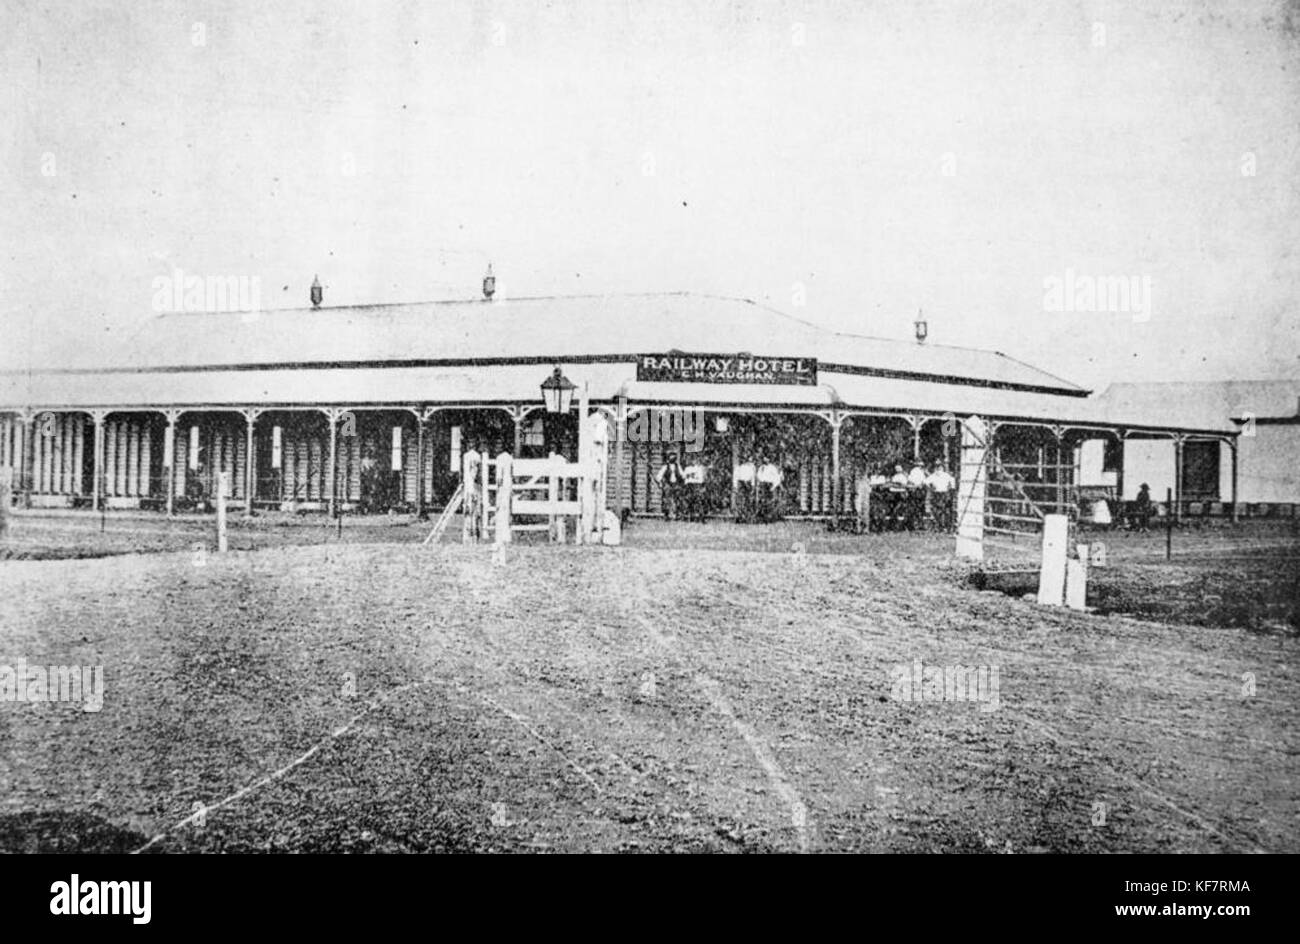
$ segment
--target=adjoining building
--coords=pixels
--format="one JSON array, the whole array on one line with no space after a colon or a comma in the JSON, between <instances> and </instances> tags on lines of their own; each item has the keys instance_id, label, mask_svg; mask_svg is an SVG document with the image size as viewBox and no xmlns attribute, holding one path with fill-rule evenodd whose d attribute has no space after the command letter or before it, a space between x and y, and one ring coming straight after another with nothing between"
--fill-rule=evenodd
<instances>
[{"instance_id":1,"label":"adjoining building","mask_svg":"<svg viewBox=\"0 0 1300 944\"><path fill-rule=\"evenodd\" d=\"M628 432L611 442L610 504L643 515L660 511L654 475L669 450L709 467L712 514L730 514L734 469L763 458L783 466L789 514L819 517L850 511L854 478L868 468L920 459L956 465L959 419L976 413L991 423L996 449L1022 462L1074 467L1062 487L1090 484L1089 457L1101 456L1097 475L1129 496L1133 481L1122 460L1137 443L1167 443L1170 469L1212 452L1227 469L1214 500L1234 502L1241 416L1104 397L1001 353L929 343L886 340L833 332L747 300L680 293L465 301L158 316L124 348L45 368L0 371L0 464L15 468L16 492L33 506L149 507L170 511L207 507L220 472L229 475L232 502L245 508L420 511L439 507L454 493L460 453L471 446L528 456L572 451L577 414L551 415L543 407L540 386L557 368Z\"/></svg>"},{"instance_id":2,"label":"adjoining building","mask_svg":"<svg viewBox=\"0 0 1300 944\"><path fill-rule=\"evenodd\" d=\"M1143 383L1114 383L1096 398L1110 414L1162 417L1203 425L1228 419L1239 432L1237 452L1237 499L1255 514L1290 513L1290 507L1300 502L1300 380ZM1155 494L1164 495L1166 489L1176 487L1188 504L1218 504L1233 474L1231 453L1210 440L1185 443L1181 460L1176 463L1172 442L1165 440L1126 441L1121 462L1126 471L1123 498L1134 498L1138 481L1147 481Z\"/></svg>"}]
</instances>

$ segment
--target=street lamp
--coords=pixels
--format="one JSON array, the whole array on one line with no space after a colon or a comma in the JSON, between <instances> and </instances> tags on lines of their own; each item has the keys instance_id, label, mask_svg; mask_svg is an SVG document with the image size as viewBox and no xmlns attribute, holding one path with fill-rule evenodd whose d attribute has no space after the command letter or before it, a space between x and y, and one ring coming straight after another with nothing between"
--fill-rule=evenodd
<instances>
[{"instance_id":1,"label":"street lamp","mask_svg":"<svg viewBox=\"0 0 1300 944\"><path fill-rule=\"evenodd\" d=\"M563 375L560 367L556 365L551 376L546 379L541 385L543 399L548 413L557 414L567 414L570 410L574 393L576 386Z\"/></svg>"}]
</instances>

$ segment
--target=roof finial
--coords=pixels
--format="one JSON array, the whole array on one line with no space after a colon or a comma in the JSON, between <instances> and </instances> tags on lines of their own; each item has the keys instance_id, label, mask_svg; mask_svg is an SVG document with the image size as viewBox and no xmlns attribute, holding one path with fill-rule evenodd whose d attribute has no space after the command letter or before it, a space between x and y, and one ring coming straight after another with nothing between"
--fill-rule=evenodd
<instances>
[{"instance_id":1,"label":"roof finial","mask_svg":"<svg viewBox=\"0 0 1300 944\"><path fill-rule=\"evenodd\" d=\"M914 323L916 339L918 343L924 343L928 335L928 323L924 318L921 308L918 308L918 313L916 321Z\"/></svg>"},{"instance_id":2,"label":"roof finial","mask_svg":"<svg viewBox=\"0 0 1300 944\"><path fill-rule=\"evenodd\" d=\"M486 299L491 300L495 292L495 282L496 282L491 263L489 261L486 274L483 280L482 287L483 294Z\"/></svg>"}]
</instances>

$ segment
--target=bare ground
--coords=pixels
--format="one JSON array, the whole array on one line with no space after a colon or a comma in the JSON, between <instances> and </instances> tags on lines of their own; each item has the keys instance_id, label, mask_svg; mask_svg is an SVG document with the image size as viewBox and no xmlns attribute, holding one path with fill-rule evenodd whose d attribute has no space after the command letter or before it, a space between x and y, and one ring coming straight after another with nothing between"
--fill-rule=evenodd
<instances>
[{"instance_id":1,"label":"bare ground","mask_svg":"<svg viewBox=\"0 0 1300 944\"><path fill-rule=\"evenodd\" d=\"M498 562L490 549L334 543L214 555L190 551L86 560L0 562L0 662L104 665L107 680L104 710L84 713L73 706L0 703L0 849L131 849L156 838L152 851L797 851L1298 851L1296 636L1282 628L1234 628L1061 612L965 586L942 538L853 539L794 524L761 530L724 526L642 525L622 550L515 546ZM894 701L890 669L916 661L999 667L998 710L967 703ZM767 551L672 547L717 542ZM1151 545L1134 544L1132 571ZM1250 539L1266 559L1270 540Z\"/></svg>"}]
</instances>

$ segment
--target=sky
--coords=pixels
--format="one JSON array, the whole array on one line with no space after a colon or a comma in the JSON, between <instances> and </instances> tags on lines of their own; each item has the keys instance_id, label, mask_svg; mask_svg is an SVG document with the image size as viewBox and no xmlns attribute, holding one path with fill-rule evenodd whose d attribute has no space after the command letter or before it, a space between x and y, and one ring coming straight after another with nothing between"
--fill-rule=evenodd
<instances>
[{"instance_id":1,"label":"sky","mask_svg":"<svg viewBox=\"0 0 1300 944\"><path fill-rule=\"evenodd\" d=\"M263 309L304 306L316 274L331 305L476 297L490 261L501 297L680 290L753 299L833 330L908 339L921 309L933 342L996 349L1097 390L1114 381L1300 378L1300 8L1277 2L732 2L398 2L0 2L0 363L42 367L92 359L97 345L134 336L157 314L156 280L188 275L255 279ZM1089 286L1119 281L1137 288L1128 305Z\"/></svg>"}]
</instances>

